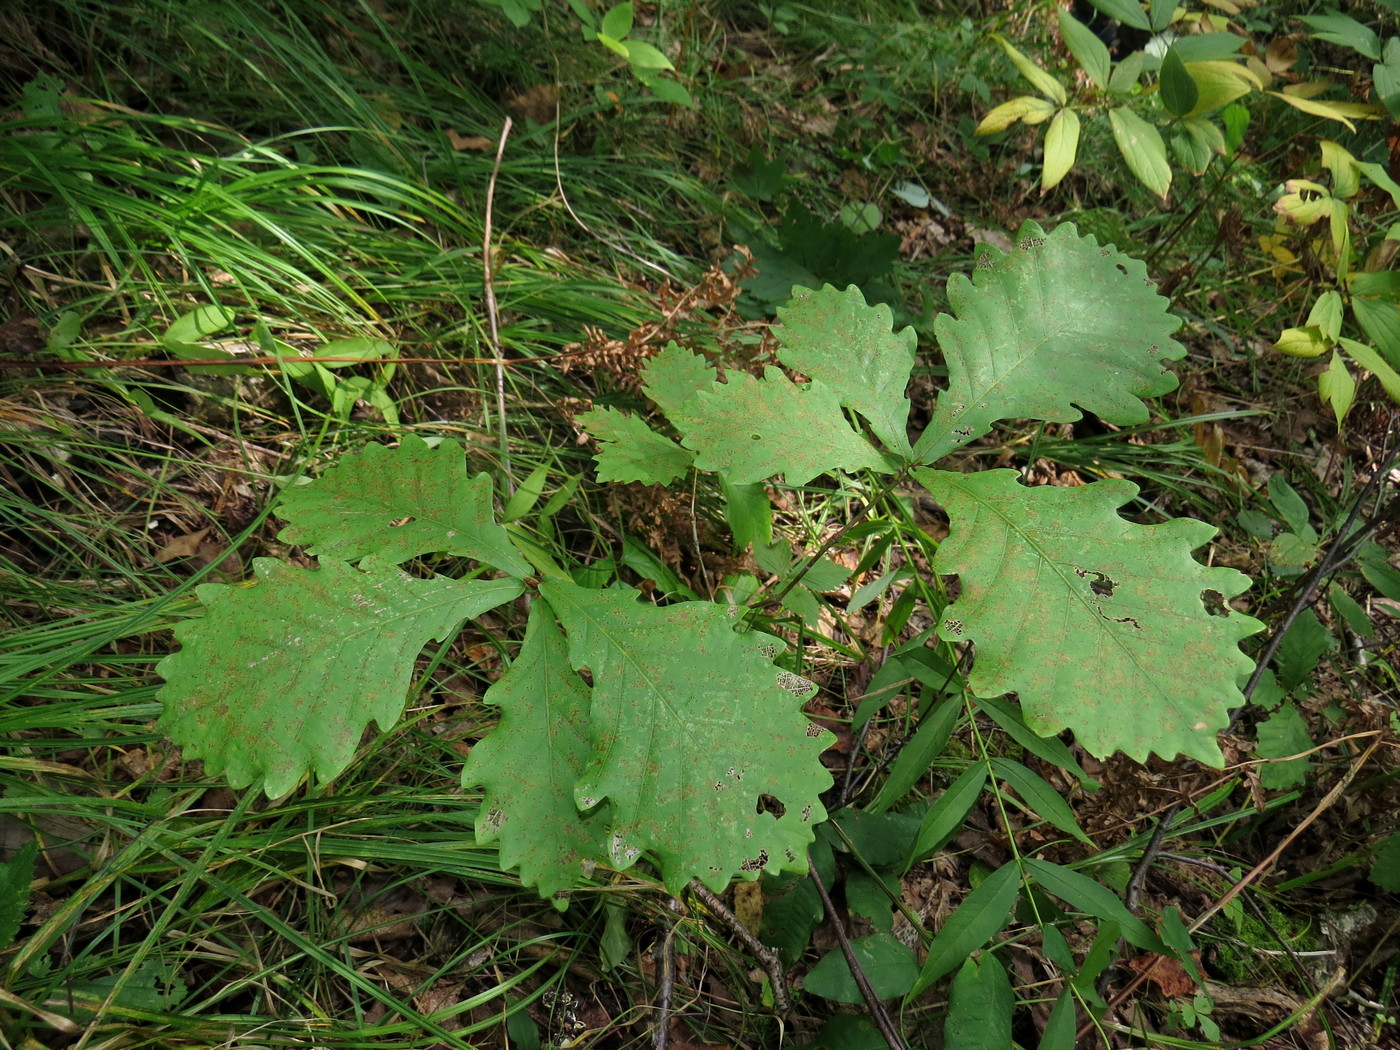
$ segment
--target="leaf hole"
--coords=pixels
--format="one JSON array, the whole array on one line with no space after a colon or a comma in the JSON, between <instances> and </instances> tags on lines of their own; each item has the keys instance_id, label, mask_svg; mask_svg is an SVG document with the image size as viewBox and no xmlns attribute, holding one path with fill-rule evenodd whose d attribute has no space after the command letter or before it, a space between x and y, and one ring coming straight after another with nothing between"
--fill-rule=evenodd
<instances>
[{"instance_id":1,"label":"leaf hole","mask_svg":"<svg viewBox=\"0 0 1400 1050\"><path fill-rule=\"evenodd\" d=\"M801 812L801 821L805 823L810 821L812 809L811 804L804 806Z\"/></svg>"},{"instance_id":2,"label":"leaf hole","mask_svg":"<svg viewBox=\"0 0 1400 1050\"><path fill-rule=\"evenodd\" d=\"M779 671L776 676L776 684L784 690L799 696L805 696L811 689L815 687L815 683L806 678L788 671Z\"/></svg>"},{"instance_id":3,"label":"leaf hole","mask_svg":"<svg viewBox=\"0 0 1400 1050\"><path fill-rule=\"evenodd\" d=\"M389 522L389 528L395 528L402 527L415 521L416 519L412 516L406 516L394 519Z\"/></svg>"},{"instance_id":4,"label":"leaf hole","mask_svg":"<svg viewBox=\"0 0 1400 1050\"><path fill-rule=\"evenodd\" d=\"M1045 237L1025 237L1020 240L1018 244L1019 249L1024 252L1030 251L1043 245L1045 242Z\"/></svg>"},{"instance_id":5,"label":"leaf hole","mask_svg":"<svg viewBox=\"0 0 1400 1050\"><path fill-rule=\"evenodd\" d=\"M1210 616L1225 617L1230 616L1232 611L1221 592L1213 589L1207 589L1201 593L1201 600L1206 611Z\"/></svg>"},{"instance_id":6,"label":"leaf hole","mask_svg":"<svg viewBox=\"0 0 1400 1050\"><path fill-rule=\"evenodd\" d=\"M993 268L995 262L990 252L985 252L978 256L975 267L980 270L987 270Z\"/></svg>"},{"instance_id":7,"label":"leaf hole","mask_svg":"<svg viewBox=\"0 0 1400 1050\"><path fill-rule=\"evenodd\" d=\"M757 857L745 860L740 864L740 870L744 872L751 872L760 871L767 864L769 857L767 850L760 850Z\"/></svg>"},{"instance_id":8,"label":"leaf hole","mask_svg":"<svg viewBox=\"0 0 1400 1050\"><path fill-rule=\"evenodd\" d=\"M760 793L755 811L760 814L767 813L777 818L782 818L786 811L782 802L773 796Z\"/></svg>"},{"instance_id":9,"label":"leaf hole","mask_svg":"<svg viewBox=\"0 0 1400 1050\"><path fill-rule=\"evenodd\" d=\"M1100 249L1099 253L1101 257L1108 257L1112 255L1112 251L1108 247L1104 247Z\"/></svg>"},{"instance_id":10,"label":"leaf hole","mask_svg":"<svg viewBox=\"0 0 1400 1050\"><path fill-rule=\"evenodd\" d=\"M1090 583L1090 588L1094 594L1103 597L1112 597L1117 583L1104 573L1095 570L1075 569L1075 573L1081 578L1093 577Z\"/></svg>"},{"instance_id":11,"label":"leaf hole","mask_svg":"<svg viewBox=\"0 0 1400 1050\"><path fill-rule=\"evenodd\" d=\"M809 722L806 729L806 737L814 739L820 737L824 731L821 726L814 723Z\"/></svg>"},{"instance_id":12,"label":"leaf hole","mask_svg":"<svg viewBox=\"0 0 1400 1050\"><path fill-rule=\"evenodd\" d=\"M498 807L494 807L485 815L484 824L487 830L493 832L497 831L501 828L505 821L505 813Z\"/></svg>"},{"instance_id":13,"label":"leaf hole","mask_svg":"<svg viewBox=\"0 0 1400 1050\"><path fill-rule=\"evenodd\" d=\"M1147 348L1146 352L1150 355L1155 356L1159 351L1159 345L1153 344Z\"/></svg>"},{"instance_id":14,"label":"leaf hole","mask_svg":"<svg viewBox=\"0 0 1400 1050\"><path fill-rule=\"evenodd\" d=\"M779 653L779 646L774 643L765 643L759 649L760 655L767 659L773 659L777 657Z\"/></svg>"},{"instance_id":15,"label":"leaf hole","mask_svg":"<svg viewBox=\"0 0 1400 1050\"><path fill-rule=\"evenodd\" d=\"M591 796L583 796L578 799L578 807L582 810L587 810L596 806L599 800Z\"/></svg>"},{"instance_id":16,"label":"leaf hole","mask_svg":"<svg viewBox=\"0 0 1400 1050\"><path fill-rule=\"evenodd\" d=\"M963 622L957 619L951 619L944 622L944 630L952 635L959 636L963 633Z\"/></svg>"}]
</instances>

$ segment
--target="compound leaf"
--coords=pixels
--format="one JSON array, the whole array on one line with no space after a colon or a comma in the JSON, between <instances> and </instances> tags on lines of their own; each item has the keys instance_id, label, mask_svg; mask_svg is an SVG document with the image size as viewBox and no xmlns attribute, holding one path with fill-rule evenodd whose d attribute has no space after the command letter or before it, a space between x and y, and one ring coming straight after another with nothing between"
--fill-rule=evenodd
<instances>
[{"instance_id":1,"label":"compound leaf","mask_svg":"<svg viewBox=\"0 0 1400 1050\"><path fill-rule=\"evenodd\" d=\"M570 663L592 673L592 761L574 787L575 802L585 811L607 800L613 808L608 848L614 866L623 870L647 850L657 859L667 888L674 894L694 876L718 891L737 873L754 879L759 871L804 870L814 826L826 817L818 797L831 781L818 759L830 736L803 716L795 696L811 692L807 680L775 668L764 652L773 639L757 632L737 633L729 608L708 602L685 602L663 607L639 604L633 591L591 591L570 583L550 582L540 588L567 633Z\"/></svg>"},{"instance_id":2,"label":"compound leaf","mask_svg":"<svg viewBox=\"0 0 1400 1050\"><path fill-rule=\"evenodd\" d=\"M723 470L729 483L737 485L758 483L782 472L788 484L801 486L818 475L837 468L853 471L864 469L890 471L882 455L843 419L837 394L817 379L802 385L795 384L778 368L769 365L762 381L744 372L728 371L726 383L715 383L691 399L670 418L680 431L684 445L697 451L695 466L702 470Z\"/></svg>"},{"instance_id":3,"label":"compound leaf","mask_svg":"<svg viewBox=\"0 0 1400 1050\"><path fill-rule=\"evenodd\" d=\"M589 863L606 859L603 847L610 808L606 803L583 815L574 803L574 784L589 760L590 691L569 664L566 642L547 604L535 601L531 607L525 639L511 668L485 693L485 701L500 707L500 721L492 733L472 750L463 773L463 786L480 785L486 789L475 832L480 843L498 840L501 867L517 869L524 884L536 886L543 897L553 897L557 908L566 908L566 899L557 895L577 884Z\"/></svg>"},{"instance_id":4,"label":"compound leaf","mask_svg":"<svg viewBox=\"0 0 1400 1050\"><path fill-rule=\"evenodd\" d=\"M357 570L341 560L323 560L318 571L300 569L270 558L253 561L257 582L251 586L205 585L197 592L208 613L174 629L182 648L159 663L156 670L167 680L159 696L165 707L158 726L192 758L203 759L208 773L223 773L234 788L261 781L270 798L286 794L308 770L322 780L336 776L349 763L370 720L387 730L402 714L415 657L428 641L446 639L460 622L519 596L523 588L514 580L460 582L440 577L422 581L390 566L369 561Z\"/></svg>"},{"instance_id":5,"label":"compound leaf","mask_svg":"<svg viewBox=\"0 0 1400 1050\"><path fill-rule=\"evenodd\" d=\"M945 640L977 643L969 687L980 696L1018 692L1028 726L1046 737L1070 727L1084 746L1100 757L1119 749L1141 762L1152 750L1168 758L1180 753L1217 766L1223 761L1214 734L1228 722L1228 710L1245 703L1237 684L1253 667L1237 643L1260 629L1260 623L1231 609L1226 600L1248 588L1248 578L1232 569L1202 566L1190 554L1217 531L1206 523L1182 518L1151 526L1132 524L1116 512L1139 491L1130 481L1107 480L1076 488L1024 488L1013 470L988 470L972 476L919 469L915 474L950 515L951 530L936 556L935 571L960 576L961 595L944 613L938 631Z\"/></svg>"},{"instance_id":6,"label":"compound leaf","mask_svg":"<svg viewBox=\"0 0 1400 1050\"><path fill-rule=\"evenodd\" d=\"M463 447L446 439L435 449L415 435L405 435L396 448L375 444L327 469L316 481L285 490L277 513L290 523L278 535L283 542L308 545L309 554L352 562L371 554L383 562L397 564L423 554L439 553L472 558L517 576L530 576L530 566L510 543L505 529L493 519L491 481L484 472L470 478L466 473Z\"/></svg>"},{"instance_id":7,"label":"compound leaf","mask_svg":"<svg viewBox=\"0 0 1400 1050\"><path fill-rule=\"evenodd\" d=\"M694 453L659 434L639 418L626 415L609 406L580 414L577 419L599 442L599 451L595 457L598 481L603 482L640 482L644 484L667 484L686 473L694 459Z\"/></svg>"},{"instance_id":8,"label":"compound leaf","mask_svg":"<svg viewBox=\"0 0 1400 1050\"><path fill-rule=\"evenodd\" d=\"M869 306L859 288L853 285L842 292L829 285L816 292L795 287L791 303L778 311L782 326L775 332L784 346L778 356L786 365L827 386L842 404L866 417L873 433L895 452L911 453L906 430L910 404L905 394L915 358L916 337L912 326L892 333L893 315L888 305Z\"/></svg>"},{"instance_id":9,"label":"compound leaf","mask_svg":"<svg viewBox=\"0 0 1400 1050\"><path fill-rule=\"evenodd\" d=\"M1162 363L1182 357L1186 349L1170 338L1181 322L1166 312L1168 301L1154 292L1145 265L1088 236L1079 238L1072 224L1063 224L1047 235L1032 221L1020 228L1018 249L1005 254L985 245L972 281L956 273L947 284L953 316L939 315L935 329L949 369L948 389L939 396L930 425L914 448L919 462L930 463L990 430L997 419L1027 418L1058 422L1078 421L1084 409L1120 426L1144 422L1150 414L1141 399L1162 394L1176 387L1177 379Z\"/></svg>"}]
</instances>

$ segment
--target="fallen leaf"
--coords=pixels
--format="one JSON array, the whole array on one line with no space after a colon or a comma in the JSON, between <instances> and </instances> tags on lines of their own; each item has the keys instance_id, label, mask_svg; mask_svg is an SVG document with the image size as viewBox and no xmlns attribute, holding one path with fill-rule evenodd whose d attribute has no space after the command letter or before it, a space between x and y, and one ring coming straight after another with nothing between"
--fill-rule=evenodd
<instances>
[{"instance_id":1,"label":"fallen leaf","mask_svg":"<svg viewBox=\"0 0 1400 1050\"><path fill-rule=\"evenodd\" d=\"M1148 980L1155 984L1163 995L1169 999L1194 994L1196 987L1195 982L1187 973L1179 961L1172 957L1153 954L1148 954L1129 960L1129 967L1137 973L1141 974L1145 973ZM1198 952L1191 954L1199 969L1201 964Z\"/></svg>"},{"instance_id":2,"label":"fallen leaf","mask_svg":"<svg viewBox=\"0 0 1400 1050\"><path fill-rule=\"evenodd\" d=\"M484 152L492 150L495 145L492 139L482 136L464 136L452 129L447 129L447 135L453 151L470 150Z\"/></svg>"},{"instance_id":3,"label":"fallen leaf","mask_svg":"<svg viewBox=\"0 0 1400 1050\"><path fill-rule=\"evenodd\" d=\"M200 530L171 538L157 554L155 560L157 564L165 564L178 559L194 557L202 553L202 547L211 527L206 527Z\"/></svg>"}]
</instances>

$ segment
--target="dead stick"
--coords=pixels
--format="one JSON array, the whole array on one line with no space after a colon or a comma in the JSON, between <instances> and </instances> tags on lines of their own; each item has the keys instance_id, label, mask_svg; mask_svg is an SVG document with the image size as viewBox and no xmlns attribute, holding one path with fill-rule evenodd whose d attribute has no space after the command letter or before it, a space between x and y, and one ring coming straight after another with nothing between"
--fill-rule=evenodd
<instances>
[{"instance_id":1,"label":"dead stick","mask_svg":"<svg viewBox=\"0 0 1400 1050\"><path fill-rule=\"evenodd\" d=\"M875 991L855 954L840 917L814 864L809 855L809 877L817 889L839 945L858 987L870 1010L874 1022L891 1050L907 1050L883 1001Z\"/></svg>"},{"instance_id":2,"label":"dead stick","mask_svg":"<svg viewBox=\"0 0 1400 1050\"><path fill-rule=\"evenodd\" d=\"M1321 816L1331 806L1364 766L1383 741L1377 737L1343 777L1317 805L1311 813L1267 856L1230 888L1189 927L1189 932L1195 933L1247 887L1265 873L1301 833ZM1134 977L1125 988L1114 997L1103 1016L1107 1016L1114 1010L1149 977L1158 964L1166 959L1160 955L1148 968ZM1080 1028L1076 1038L1082 1039L1092 1030L1093 1021Z\"/></svg>"},{"instance_id":3,"label":"dead stick","mask_svg":"<svg viewBox=\"0 0 1400 1050\"><path fill-rule=\"evenodd\" d=\"M502 460L508 494L514 494L514 485L511 473L505 402L505 361L500 347L497 303L494 291L494 272L491 241L494 195L505 144L513 123L512 118L507 115L499 142L487 190L483 242L483 283L488 312L489 331L495 362L498 425Z\"/></svg>"},{"instance_id":4,"label":"dead stick","mask_svg":"<svg viewBox=\"0 0 1400 1050\"><path fill-rule=\"evenodd\" d=\"M667 1050L669 1038L669 1028L673 1007L676 959L675 942L676 923L673 916L668 923L663 939L656 946L655 959L657 971L660 976L657 1000L657 1019L653 1039L654 1050ZM673 898L668 903L668 908L674 913L679 909L679 901Z\"/></svg>"},{"instance_id":5,"label":"dead stick","mask_svg":"<svg viewBox=\"0 0 1400 1050\"><path fill-rule=\"evenodd\" d=\"M792 1008L780 955L776 950L762 943L738 918L717 895L697 879L691 879L690 889L701 901L753 954L768 975L773 996L775 1011L781 1015L787 1015Z\"/></svg>"}]
</instances>

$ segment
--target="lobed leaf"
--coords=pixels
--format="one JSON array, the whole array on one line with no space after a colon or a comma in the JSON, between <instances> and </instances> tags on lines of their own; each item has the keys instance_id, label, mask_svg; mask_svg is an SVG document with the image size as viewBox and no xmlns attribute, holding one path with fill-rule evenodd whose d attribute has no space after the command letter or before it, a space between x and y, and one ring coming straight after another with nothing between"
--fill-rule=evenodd
<instances>
[{"instance_id":1,"label":"lobed leaf","mask_svg":"<svg viewBox=\"0 0 1400 1050\"><path fill-rule=\"evenodd\" d=\"M1233 611L1226 601L1246 589L1250 581L1233 569L1201 566L1190 554L1214 534L1214 527L1184 518L1149 527L1130 523L1116 512L1138 493L1131 482L1111 479L1076 488L1024 488L1013 470L988 470L973 476L919 469L915 474L950 515L951 531L936 555L935 571L959 575L961 594L943 613L938 634L948 641L977 643L969 684L974 693L991 696L1018 692L1028 726L1046 737L1070 727L1088 751L1101 757L1119 749L1141 762L1153 751L1170 758L1179 752L1216 766L1223 761L1214 734L1228 723L1228 709L1245 704L1237 685L1253 667L1237 643L1262 628L1258 621Z\"/></svg>"},{"instance_id":2,"label":"lobed leaf","mask_svg":"<svg viewBox=\"0 0 1400 1050\"><path fill-rule=\"evenodd\" d=\"M174 628L182 649L161 660L156 669L167 681L158 695L165 708L157 726L192 759L203 759L208 773L223 774L236 789L261 781L270 798L286 794L308 771L324 781L337 775L348 765L370 720L387 730L402 714L415 657L428 641L446 639L461 622L515 598L523 589L515 580L459 582L440 577L423 581L385 564L367 563L357 570L341 560L323 560L317 572L262 557L253 561L257 582L251 586L207 585L197 588L207 614Z\"/></svg>"},{"instance_id":3,"label":"lobed leaf","mask_svg":"<svg viewBox=\"0 0 1400 1050\"><path fill-rule=\"evenodd\" d=\"M737 633L729 608L706 602L684 602L660 608L637 603L635 591L592 591L566 582L548 582L540 588L567 634L570 665L590 671L593 683L591 727L592 760L574 786L574 800L584 812L607 801L613 810L608 850L615 868L626 869L647 851L657 858L667 889L676 894L693 876L718 891L737 873L753 879L760 871L805 870L814 827L826 817L818 796L831 782L818 757L831 736L804 718L794 693L808 691L809 682L775 668L762 651L772 639L756 632Z\"/></svg>"},{"instance_id":4,"label":"lobed leaf","mask_svg":"<svg viewBox=\"0 0 1400 1050\"><path fill-rule=\"evenodd\" d=\"M1144 265L1089 237L1079 237L1072 224L1063 224L1048 235L1031 221L1020 229L1018 250L1004 254L986 246L972 280L956 274L948 282L948 297L954 316L940 315L935 328L949 370L948 387L939 397L931 422L913 449L918 462L930 463L987 432L999 418L1028 418L1067 423L1081 418L1081 408L1119 425L1146 422L1149 412L1140 399L1173 390L1178 380L1163 364L1185 355L1185 348L1169 338L1181 322L1165 312L1169 301L1155 294Z\"/></svg>"},{"instance_id":5,"label":"lobed leaf","mask_svg":"<svg viewBox=\"0 0 1400 1050\"><path fill-rule=\"evenodd\" d=\"M290 523L278 534L284 543L307 545L308 553L325 558L354 561L372 554L381 562L398 564L420 555L435 553L472 558L521 578L531 575L530 566L511 543L505 529L493 519L491 479L484 472L470 478L465 471L465 453L460 445L447 439L435 448L411 433L395 448L373 443L359 453L342 459L313 482L285 490L276 513Z\"/></svg>"},{"instance_id":6,"label":"lobed leaf","mask_svg":"<svg viewBox=\"0 0 1400 1050\"><path fill-rule=\"evenodd\" d=\"M873 433L892 451L910 454L907 425L910 403L905 393L915 360L916 336L911 326L892 333L893 313L885 304L868 305L859 288L853 285L840 292L829 284L817 292L795 287L791 302L777 312L783 325L775 331L783 347L777 355L784 364L827 386L842 405L865 416Z\"/></svg>"},{"instance_id":7,"label":"lobed leaf","mask_svg":"<svg viewBox=\"0 0 1400 1050\"><path fill-rule=\"evenodd\" d=\"M744 372L729 371L724 384L716 383L684 404L670 417L681 433L683 444L696 451L696 469L723 471L731 484L741 485L761 482L782 472L789 485L803 485L820 474L837 469L890 471L883 456L843 419L837 394L819 380L798 386L778 368L769 365L761 381Z\"/></svg>"},{"instance_id":8,"label":"lobed leaf","mask_svg":"<svg viewBox=\"0 0 1400 1050\"><path fill-rule=\"evenodd\" d=\"M668 484L688 471L694 459L694 453L659 434L639 418L626 415L609 406L580 414L577 419L599 443L599 451L595 457L598 481L603 482L639 482L645 484Z\"/></svg>"},{"instance_id":9,"label":"lobed leaf","mask_svg":"<svg viewBox=\"0 0 1400 1050\"><path fill-rule=\"evenodd\" d=\"M484 701L500 707L500 722L487 738L472 749L462 775L463 786L482 785L485 793L476 826L477 842L498 841L501 867L517 869L523 882L534 886L563 910L568 901L559 893L576 885L590 864L606 859L604 845L610 808L606 803L583 815L575 805L573 787L590 758L589 734L590 690L569 665L567 643L546 603L533 602L522 648L508 670L485 694Z\"/></svg>"},{"instance_id":10,"label":"lobed leaf","mask_svg":"<svg viewBox=\"0 0 1400 1050\"><path fill-rule=\"evenodd\" d=\"M646 362L641 369L642 389L653 402L669 417L673 417L677 410L703 389L707 389L716 379L715 369L704 357L683 348L671 340L661 352Z\"/></svg>"}]
</instances>

